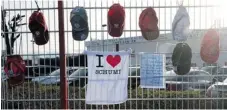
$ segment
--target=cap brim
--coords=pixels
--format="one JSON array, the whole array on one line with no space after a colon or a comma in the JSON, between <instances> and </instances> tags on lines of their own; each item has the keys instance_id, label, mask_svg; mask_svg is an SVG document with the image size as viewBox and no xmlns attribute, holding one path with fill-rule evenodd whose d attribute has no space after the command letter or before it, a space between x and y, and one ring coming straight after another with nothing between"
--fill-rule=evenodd
<instances>
[{"instance_id":1,"label":"cap brim","mask_svg":"<svg viewBox=\"0 0 227 110\"><path fill-rule=\"evenodd\" d=\"M123 31L123 28L125 27L116 28L112 28L114 27L109 26L109 29L111 29L109 32L109 34L113 37L120 37L122 35Z\"/></svg>"},{"instance_id":2,"label":"cap brim","mask_svg":"<svg viewBox=\"0 0 227 110\"><path fill-rule=\"evenodd\" d=\"M76 31L74 30L72 31L73 39L78 41L82 41L87 39L89 31L89 28L86 29L82 31Z\"/></svg>"},{"instance_id":3,"label":"cap brim","mask_svg":"<svg viewBox=\"0 0 227 110\"><path fill-rule=\"evenodd\" d=\"M159 31L143 32L144 31L141 32L143 37L147 40L154 40L158 38L159 36Z\"/></svg>"}]
</instances>

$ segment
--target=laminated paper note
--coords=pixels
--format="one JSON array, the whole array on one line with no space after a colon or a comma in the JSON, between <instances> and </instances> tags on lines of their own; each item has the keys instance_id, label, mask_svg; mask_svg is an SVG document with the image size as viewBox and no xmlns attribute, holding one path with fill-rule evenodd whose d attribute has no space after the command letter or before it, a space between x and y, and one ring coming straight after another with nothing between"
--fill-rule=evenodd
<instances>
[{"instance_id":1,"label":"laminated paper note","mask_svg":"<svg viewBox=\"0 0 227 110\"><path fill-rule=\"evenodd\" d=\"M140 79L141 84L141 88L166 88L165 85L165 80L163 76L163 75L165 71L165 63L166 63L165 59L165 55L163 54L157 54L147 53L143 53L141 56L140 69L141 81Z\"/></svg>"}]
</instances>

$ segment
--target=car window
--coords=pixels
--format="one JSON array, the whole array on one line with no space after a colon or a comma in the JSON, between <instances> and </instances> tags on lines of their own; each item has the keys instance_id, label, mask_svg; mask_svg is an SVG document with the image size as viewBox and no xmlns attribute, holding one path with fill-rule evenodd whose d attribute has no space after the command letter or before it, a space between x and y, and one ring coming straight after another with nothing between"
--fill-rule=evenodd
<instances>
[{"instance_id":1,"label":"car window","mask_svg":"<svg viewBox=\"0 0 227 110\"><path fill-rule=\"evenodd\" d=\"M227 68L221 68L218 70L219 74L227 74Z\"/></svg>"},{"instance_id":2,"label":"car window","mask_svg":"<svg viewBox=\"0 0 227 110\"><path fill-rule=\"evenodd\" d=\"M32 67L27 67L27 71L30 72L34 71L34 72L39 74L40 73L42 75L47 75L53 72L57 69L59 69L57 67L53 67L47 66L48 67L42 66L32 66L34 67L30 66Z\"/></svg>"},{"instance_id":3,"label":"car window","mask_svg":"<svg viewBox=\"0 0 227 110\"><path fill-rule=\"evenodd\" d=\"M179 76L177 77L176 77L169 79L166 80L170 81L177 81L181 82L179 81L186 82L187 82L191 80L191 78L190 77L186 77L182 76L183 77Z\"/></svg>"},{"instance_id":4,"label":"car window","mask_svg":"<svg viewBox=\"0 0 227 110\"><path fill-rule=\"evenodd\" d=\"M73 72L77 70L78 69L68 69L67 71L67 75L71 75Z\"/></svg>"},{"instance_id":5,"label":"car window","mask_svg":"<svg viewBox=\"0 0 227 110\"><path fill-rule=\"evenodd\" d=\"M211 74L216 74L217 72L217 67L202 67L201 70L205 71Z\"/></svg>"},{"instance_id":6,"label":"car window","mask_svg":"<svg viewBox=\"0 0 227 110\"><path fill-rule=\"evenodd\" d=\"M193 76L194 81L202 80L211 81L213 80L213 76L210 74L204 71L197 71L193 73L194 77Z\"/></svg>"}]
</instances>

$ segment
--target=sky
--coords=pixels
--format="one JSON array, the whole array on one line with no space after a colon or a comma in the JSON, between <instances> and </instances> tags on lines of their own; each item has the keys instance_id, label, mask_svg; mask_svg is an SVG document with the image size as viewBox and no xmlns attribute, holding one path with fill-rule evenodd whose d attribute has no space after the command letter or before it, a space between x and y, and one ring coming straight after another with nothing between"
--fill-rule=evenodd
<instances>
[{"instance_id":1,"label":"sky","mask_svg":"<svg viewBox=\"0 0 227 110\"><path fill-rule=\"evenodd\" d=\"M77 6L82 6L86 9L88 16L89 28L90 30L89 35L86 41L89 41L99 39L113 39L107 32L107 27L102 28L102 24L107 24L107 16L108 8L114 3L120 3L125 9L126 15L124 32L120 38L129 37L141 36L140 27L139 29L138 21L140 13L147 7L153 7L156 11L159 22L158 24L161 34L170 33L171 28L173 19L176 13L178 7L181 0L64 0L64 15L65 41L66 53L79 53L83 52L86 48L83 41L77 41L73 40L72 35L72 30L69 17L72 9ZM32 35L28 27L28 24L18 29L18 32L22 33L20 38L16 41L15 48L15 53L26 54L33 54L33 48L35 53L58 53L59 49L58 20L57 0L37 0L39 6L44 14L48 28L50 32L50 40L46 45L42 46L33 45L31 41L32 39ZM223 12L225 12L227 5L227 0L183 0L183 4L186 8L189 14L190 18L190 29L207 29L219 23L219 27L226 27L227 14ZM1 0L1 6L7 10L7 19L11 18L18 13L26 15L22 22L27 23L30 15L34 10L30 9L36 9L37 7L34 0ZM4 39L1 38L1 48L5 49L4 43ZM218 5L218 7L205 7L207 6L211 6Z\"/></svg>"}]
</instances>

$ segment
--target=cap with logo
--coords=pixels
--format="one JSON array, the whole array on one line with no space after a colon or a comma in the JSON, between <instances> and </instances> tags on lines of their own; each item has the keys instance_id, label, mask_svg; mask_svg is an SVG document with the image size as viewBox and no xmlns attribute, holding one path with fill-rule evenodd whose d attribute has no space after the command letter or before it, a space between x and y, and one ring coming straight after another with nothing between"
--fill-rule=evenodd
<instances>
[{"instance_id":1,"label":"cap with logo","mask_svg":"<svg viewBox=\"0 0 227 110\"><path fill-rule=\"evenodd\" d=\"M107 19L108 25L107 24L108 28L108 32L110 36L111 35L113 37L120 37L122 35L125 23L125 11L123 7L118 3L114 4L109 8Z\"/></svg>"},{"instance_id":2,"label":"cap with logo","mask_svg":"<svg viewBox=\"0 0 227 110\"><path fill-rule=\"evenodd\" d=\"M37 45L45 45L49 40L49 34L47 26L45 20L43 13L39 11L34 11L30 17L29 18L29 28L33 35L34 41Z\"/></svg>"},{"instance_id":3,"label":"cap with logo","mask_svg":"<svg viewBox=\"0 0 227 110\"><path fill-rule=\"evenodd\" d=\"M158 18L157 18L155 10L153 8L149 7L150 8L146 8L145 11L144 9L140 15L139 20L139 26L141 30L142 36L147 40L153 40L158 38L159 36L158 20Z\"/></svg>"},{"instance_id":4,"label":"cap with logo","mask_svg":"<svg viewBox=\"0 0 227 110\"><path fill-rule=\"evenodd\" d=\"M83 41L87 39L89 32L88 20L87 13L85 9L85 8L77 6L78 7L76 7L71 11L70 16L70 20L72 28L72 33L73 39L79 41Z\"/></svg>"}]
</instances>

